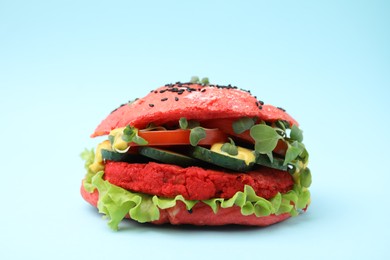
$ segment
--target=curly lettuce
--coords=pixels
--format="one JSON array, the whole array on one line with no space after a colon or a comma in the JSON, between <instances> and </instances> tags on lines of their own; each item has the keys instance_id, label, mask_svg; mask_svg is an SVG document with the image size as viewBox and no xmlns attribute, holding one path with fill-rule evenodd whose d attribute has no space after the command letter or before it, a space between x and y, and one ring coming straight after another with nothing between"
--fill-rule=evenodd
<instances>
[{"instance_id":1,"label":"curly lettuce","mask_svg":"<svg viewBox=\"0 0 390 260\"><path fill-rule=\"evenodd\" d=\"M254 214L258 217L288 213L292 216L298 215L299 211L307 207L310 199L310 192L295 185L294 189L284 194L279 193L270 200L265 199L256 195L255 192L251 186L246 185L243 192L238 192L230 199L217 198L199 201L195 200L186 200L183 196L179 195L174 198L164 198L141 193L132 192L112 184L103 179L104 172L100 171L91 178L92 182L88 183L87 179L84 180L84 187L91 185L99 191L99 199L97 205L99 212L103 214L109 219L108 226L114 230L117 230L120 222L128 215L134 220L142 223L154 221L160 219L160 213L159 209L166 209L174 207L179 200L186 205L186 210L191 210L197 203L202 202L209 206L216 214L220 208L228 208L233 206L237 206L241 208L241 214L245 216Z\"/></svg>"}]
</instances>

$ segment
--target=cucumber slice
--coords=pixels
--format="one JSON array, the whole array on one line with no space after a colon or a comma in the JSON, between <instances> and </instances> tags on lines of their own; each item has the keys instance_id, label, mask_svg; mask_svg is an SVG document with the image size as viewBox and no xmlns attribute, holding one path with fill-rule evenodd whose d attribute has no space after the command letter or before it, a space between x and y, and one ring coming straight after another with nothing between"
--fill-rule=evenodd
<instances>
[{"instance_id":1,"label":"cucumber slice","mask_svg":"<svg viewBox=\"0 0 390 260\"><path fill-rule=\"evenodd\" d=\"M184 167L199 165L199 164L198 160L182 154L158 148L157 148L145 146L143 147L139 147L139 153L145 156L167 164L172 164Z\"/></svg>"},{"instance_id":2,"label":"cucumber slice","mask_svg":"<svg viewBox=\"0 0 390 260\"><path fill-rule=\"evenodd\" d=\"M245 161L240 159L233 158L222 154L217 153L205 148L198 146L190 148L190 150L189 155L193 157L212 164L228 169L241 172L245 172L251 170L253 167L254 163L247 165Z\"/></svg>"},{"instance_id":3,"label":"cucumber slice","mask_svg":"<svg viewBox=\"0 0 390 260\"><path fill-rule=\"evenodd\" d=\"M107 160L114 161L118 161L132 163L145 163L151 160L148 160L150 159L144 157L137 154L124 153L120 153L112 151L106 150L107 149L102 149L101 152L103 158Z\"/></svg>"},{"instance_id":4,"label":"cucumber slice","mask_svg":"<svg viewBox=\"0 0 390 260\"><path fill-rule=\"evenodd\" d=\"M271 164L270 160L267 155L263 154L257 154L255 163L260 165L275 169L281 170L283 171L287 171L288 169L287 165L283 166L284 160L276 157L273 158L273 162Z\"/></svg>"}]
</instances>

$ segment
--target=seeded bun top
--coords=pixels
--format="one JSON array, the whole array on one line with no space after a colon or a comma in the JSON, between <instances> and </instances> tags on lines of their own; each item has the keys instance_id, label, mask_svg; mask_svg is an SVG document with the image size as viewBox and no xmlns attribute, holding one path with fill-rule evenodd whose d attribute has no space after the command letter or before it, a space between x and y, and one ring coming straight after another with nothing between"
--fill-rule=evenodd
<instances>
[{"instance_id":1,"label":"seeded bun top","mask_svg":"<svg viewBox=\"0 0 390 260\"><path fill-rule=\"evenodd\" d=\"M178 82L175 84L169 84L152 91L144 97L123 105L116 109L105 119L100 124L91 136L92 137L100 136L109 134L111 130L129 125L142 129L150 123L160 125L172 122L177 122L182 116L189 120L195 120L200 121L204 120L247 117L256 117L265 121L287 120L291 125L299 125L296 121L282 109L266 104L259 100L248 91L240 89L234 86L205 85L193 83L182 83Z\"/></svg>"}]
</instances>

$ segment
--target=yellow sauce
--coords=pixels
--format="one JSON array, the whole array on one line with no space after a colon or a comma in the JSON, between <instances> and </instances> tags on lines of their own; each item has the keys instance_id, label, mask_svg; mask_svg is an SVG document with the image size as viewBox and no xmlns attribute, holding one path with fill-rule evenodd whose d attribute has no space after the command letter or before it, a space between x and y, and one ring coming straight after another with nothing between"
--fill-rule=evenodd
<instances>
[{"instance_id":1,"label":"yellow sauce","mask_svg":"<svg viewBox=\"0 0 390 260\"><path fill-rule=\"evenodd\" d=\"M111 131L109 135L114 137L113 140L112 148L113 150L118 152L125 151L129 146L127 142L122 139L123 134L123 130L126 128L124 127L120 128L117 128Z\"/></svg>"},{"instance_id":2,"label":"yellow sauce","mask_svg":"<svg viewBox=\"0 0 390 260\"><path fill-rule=\"evenodd\" d=\"M245 162L248 166L249 164L255 162L256 157L255 159L254 151L249 149L244 148L239 146L237 146L238 150L238 154L236 155L231 155L221 150L221 148L223 145L223 143L216 143L214 144L213 144L210 150L217 153L227 156L245 161Z\"/></svg>"},{"instance_id":3,"label":"yellow sauce","mask_svg":"<svg viewBox=\"0 0 390 260\"><path fill-rule=\"evenodd\" d=\"M96 173L102 170L104 170L103 158L102 157L101 150L103 149L112 151L111 146L111 145L109 140L105 140L97 146L95 154L94 162L89 166L89 168L92 172Z\"/></svg>"}]
</instances>

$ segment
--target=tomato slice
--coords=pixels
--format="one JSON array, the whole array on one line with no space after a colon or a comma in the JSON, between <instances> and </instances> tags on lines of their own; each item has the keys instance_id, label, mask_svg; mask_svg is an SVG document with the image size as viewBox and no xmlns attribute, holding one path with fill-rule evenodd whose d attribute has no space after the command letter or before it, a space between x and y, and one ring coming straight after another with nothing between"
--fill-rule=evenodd
<instances>
[{"instance_id":1,"label":"tomato slice","mask_svg":"<svg viewBox=\"0 0 390 260\"><path fill-rule=\"evenodd\" d=\"M153 146L181 145L190 145L190 130L182 129L177 129L175 130L166 130L150 131L146 131L142 130L138 131L138 135L148 141L148 145ZM222 142L227 142L227 135L218 129L205 129L206 133L206 137L204 139L200 140L199 145L211 145L215 143ZM136 144L132 144L132 146L136 146Z\"/></svg>"}]
</instances>

